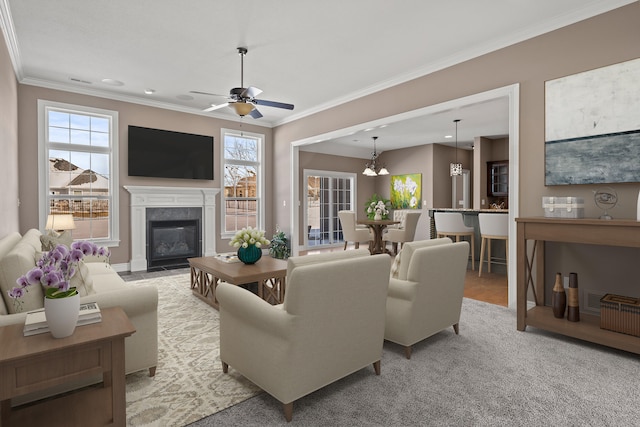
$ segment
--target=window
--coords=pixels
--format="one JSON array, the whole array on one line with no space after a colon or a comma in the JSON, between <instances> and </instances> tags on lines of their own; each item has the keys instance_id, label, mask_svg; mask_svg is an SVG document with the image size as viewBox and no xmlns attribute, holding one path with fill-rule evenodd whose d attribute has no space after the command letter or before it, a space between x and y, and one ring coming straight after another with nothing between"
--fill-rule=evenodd
<instances>
[{"instance_id":1,"label":"window","mask_svg":"<svg viewBox=\"0 0 640 427\"><path fill-rule=\"evenodd\" d=\"M223 129L222 134L222 155L224 183L223 198L223 237L229 237L237 231L249 226L264 229L264 206L262 199L264 192L264 177L262 169L264 136L260 135Z\"/></svg>"},{"instance_id":2,"label":"window","mask_svg":"<svg viewBox=\"0 0 640 427\"><path fill-rule=\"evenodd\" d=\"M72 231L73 238L92 240L107 246L116 246L119 242L119 230L117 218L118 206L117 136L118 112L39 100L38 104L39 116L39 158L40 228L43 229L48 214L69 213L73 215L76 228Z\"/></svg>"}]
</instances>

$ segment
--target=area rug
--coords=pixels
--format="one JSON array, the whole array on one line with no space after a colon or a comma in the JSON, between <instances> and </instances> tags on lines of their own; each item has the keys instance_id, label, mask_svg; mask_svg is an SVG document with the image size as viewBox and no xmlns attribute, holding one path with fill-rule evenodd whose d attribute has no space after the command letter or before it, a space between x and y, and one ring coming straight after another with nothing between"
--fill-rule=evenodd
<instances>
[{"instance_id":1,"label":"area rug","mask_svg":"<svg viewBox=\"0 0 640 427\"><path fill-rule=\"evenodd\" d=\"M258 388L235 372L223 375L219 354L219 331L218 312L191 293L189 274L180 274L130 282L133 286L152 285L157 287L159 296L158 313L158 335L159 359L155 377L150 378L147 371L127 375L126 395L127 426L184 426L249 398L259 393Z\"/></svg>"}]
</instances>

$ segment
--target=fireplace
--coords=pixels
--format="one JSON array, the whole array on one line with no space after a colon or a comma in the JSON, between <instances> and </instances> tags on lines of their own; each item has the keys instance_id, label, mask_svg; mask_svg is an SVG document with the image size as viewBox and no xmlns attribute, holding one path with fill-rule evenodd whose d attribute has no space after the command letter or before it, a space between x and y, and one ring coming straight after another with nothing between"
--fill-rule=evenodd
<instances>
[{"instance_id":1,"label":"fireplace","mask_svg":"<svg viewBox=\"0 0 640 427\"><path fill-rule=\"evenodd\" d=\"M188 266L187 258L200 257L202 244L200 231L201 227L199 219L192 220L168 220L148 221L148 251L147 255L148 269L150 271L167 268L178 268Z\"/></svg>"}]
</instances>

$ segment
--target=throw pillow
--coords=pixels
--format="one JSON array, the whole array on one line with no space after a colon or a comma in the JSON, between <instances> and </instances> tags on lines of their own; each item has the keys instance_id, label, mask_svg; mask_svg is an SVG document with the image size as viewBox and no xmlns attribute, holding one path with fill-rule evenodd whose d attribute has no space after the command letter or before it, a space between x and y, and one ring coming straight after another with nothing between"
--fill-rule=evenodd
<instances>
[{"instance_id":1,"label":"throw pillow","mask_svg":"<svg viewBox=\"0 0 640 427\"><path fill-rule=\"evenodd\" d=\"M96 293L93 286L93 280L91 276L88 268L83 261L79 261L78 266L76 272L70 281L70 287L76 287L80 297L91 295Z\"/></svg>"},{"instance_id":2,"label":"throw pillow","mask_svg":"<svg viewBox=\"0 0 640 427\"><path fill-rule=\"evenodd\" d=\"M67 230L62 233L58 233L53 231L49 234L44 234L40 236L40 240L42 245L42 251L48 251L53 250L57 245L62 244L68 247L70 247L73 241L71 234Z\"/></svg>"},{"instance_id":3,"label":"throw pillow","mask_svg":"<svg viewBox=\"0 0 640 427\"><path fill-rule=\"evenodd\" d=\"M392 278L397 279L398 277L400 266L401 250L400 250L394 259L392 266L391 265L390 276Z\"/></svg>"},{"instance_id":4,"label":"throw pillow","mask_svg":"<svg viewBox=\"0 0 640 427\"><path fill-rule=\"evenodd\" d=\"M8 296L8 293L16 284L17 279L30 270L35 267L35 251L32 245L25 242L19 242L11 251L0 260L0 288L9 314L29 311L42 308L44 304L44 294L41 287L31 286L21 299L22 303L22 307L16 306L14 299Z\"/></svg>"}]
</instances>

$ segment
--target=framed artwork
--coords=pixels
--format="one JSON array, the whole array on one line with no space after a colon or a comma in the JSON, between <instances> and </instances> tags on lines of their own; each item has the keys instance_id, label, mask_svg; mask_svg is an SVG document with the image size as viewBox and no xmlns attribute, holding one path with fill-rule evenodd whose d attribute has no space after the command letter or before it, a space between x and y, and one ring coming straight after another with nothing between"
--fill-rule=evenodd
<instances>
[{"instance_id":1,"label":"framed artwork","mask_svg":"<svg viewBox=\"0 0 640 427\"><path fill-rule=\"evenodd\" d=\"M545 82L545 185L591 184L633 182L640 182L640 169L637 163L640 156L640 58L625 62Z\"/></svg>"},{"instance_id":2,"label":"framed artwork","mask_svg":"<svg viewBox=\"0 0 640 427\"><path fill-rule=\"evenodd\" d=\"M390 202L393 209L420 209L421 205L421 173L415 173L417 174L395 175L391 176Z\"/></svg>"}]
</instances>

